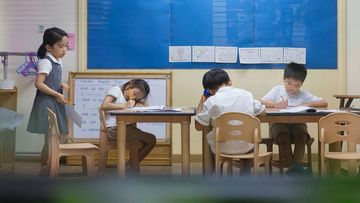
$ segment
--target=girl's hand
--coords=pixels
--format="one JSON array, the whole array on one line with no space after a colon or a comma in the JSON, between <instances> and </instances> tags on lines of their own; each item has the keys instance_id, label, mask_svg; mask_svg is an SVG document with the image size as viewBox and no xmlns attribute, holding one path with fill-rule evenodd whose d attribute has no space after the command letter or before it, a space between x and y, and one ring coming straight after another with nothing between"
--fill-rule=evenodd
<instances>
[{"instance_id":1,"label":"girl's hand","mask_svg":"<svg viewBox=\"0 0 360 203\"><path fill-rule=\"evenodd\" d=\"M62 82L61 87L64 93L68 91L69 89L69 85L67 83L63 83Z\"/></svg>"},{"instance_id":2,"label":"girl's hand","mask_svg":"<svg viewBox=\"0 0 360 203\"><path fill-rule=\"evenodd\" d=\"M129 108L134 107L136 102L133 100L128 100L125 104L127 108Z\"/></svg>"},{"instance_id":3,"label":"girl's hand","mask_svg":"<svg viewBox=\"0 0 360 203\"><path fill-rule=\"evenodd\" d=\"M284 100L283 100L277 103L275 103L275 108L284 108L288 107L288 99Z\"/></svg>"},{"instance_id":4,"label":"girl's hand","mask_svg":"<svg viewBox=\"0 0 360 203\"><path fill-rule=\"evenodd\" d=\"M68 102L65 100L65 96L63 94L59 94L55 97L56 99L56 101L62 104L64 104Z\"/></svg>"},{"instance_id":5,"label":"girl's hand","mask_svg":"<svg viewBox=\"0 0 360 203\"><path fill-rule=\"evenodd\" d=\"M135 107L144 107L144 104L139 102L135 104Z\"/></svg>"}]
</instances>

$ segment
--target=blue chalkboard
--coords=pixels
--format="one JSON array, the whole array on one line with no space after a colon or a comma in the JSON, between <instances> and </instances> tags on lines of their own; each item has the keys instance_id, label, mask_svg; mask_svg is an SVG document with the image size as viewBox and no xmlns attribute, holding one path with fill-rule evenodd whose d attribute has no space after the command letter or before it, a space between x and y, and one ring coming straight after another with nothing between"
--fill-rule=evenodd
<instances>
[{"instance_id":1,"label":"blue chalkboard","mask_svg":"<svg viewBox=\"0 0 360 203\"><path fill-rule=\"evenodd\" d=\"M192 63L169 63L168 46L188 46L195 45L251 47L302 47L307 49L307 67L315 69L337 69L337 0L164 0L158 1L136 0L88 0L88 69L101 68L107 69L120 68L209 68L217 67L224 68L282 68L284 65L274 64L249 65L241 64Z\"/></svg>"}]
</instances>

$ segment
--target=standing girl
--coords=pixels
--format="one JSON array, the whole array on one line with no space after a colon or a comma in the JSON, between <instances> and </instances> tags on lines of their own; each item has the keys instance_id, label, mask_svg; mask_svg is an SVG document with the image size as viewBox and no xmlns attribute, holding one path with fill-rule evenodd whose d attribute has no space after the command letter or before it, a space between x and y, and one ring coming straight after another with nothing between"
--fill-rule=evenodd
<instances>
[{"instance_id":1,"label":"standing girl","mask_svg":"<svg viewBox=\"0 0 360 203\"><path fill-rule=\"evenodd\" d=\"M49 126L47 108L51 109L52 111L56 113L60 133L65 136L60 137L65 138L68 131L66 116L64 105L66 102L63 92L68 92L69 87L66 83L62 83L62 63L61 59L66 53L68 41L66 32L58 28L54 27L46 30L43 36L43 42L39 48L37 55L40 59L38 67L38 73L36 77L35 86L37 89L28 125L26 130L32 133L45 134L45 142L41 154L41 174L45 175L48 171L48 135L47 135Z\"/></svg>"}]
</instances>

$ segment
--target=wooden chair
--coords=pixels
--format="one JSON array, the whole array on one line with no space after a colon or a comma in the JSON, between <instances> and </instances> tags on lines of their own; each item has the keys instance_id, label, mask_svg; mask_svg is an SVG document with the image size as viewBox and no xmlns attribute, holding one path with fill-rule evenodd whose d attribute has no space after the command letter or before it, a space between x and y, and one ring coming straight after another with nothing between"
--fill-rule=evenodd
<instances>
[{"instance_id":1,"label":"wooden chair","mask_svg":"<svg viewBox=\"0 0 360 203\"><path fill-rule=\"evenodd\" d=\"M303 166L312 169L312 156L311 145L313 144L314 140L314 138L310 137L306 144L307 154L307 161L302 163ZM279 159L277 160L272 160L271 166L275 166L275 167L279 168L279 173L282 175L284 172L284 168L288 167L283 164L284 157L283 159L282 154L279 153ZM278 143L273 141L275 140L272 138L264 138L263 137L262 142L266 144L268 151L273 152L273 144L279 145L278 144ZM293 144L295 143L290 143ZM271 170L272 172L272 169Z\"/></svg>"},{"instance_id":2,"label":"wooden chair","mask_svg":"<svg viewBox=\"0 0 360 203\"><path fill-rule=\"evenodd\" d=\"M58 127L57 119L55 113L48 108L47 108L49 119L49 128L48 133L49 139L48 143L49 149L49 167L50 165L49 172L50 178L54 178L58 176L59 170L59 161L60 157L65 156L82 156L84 161L86 161L86 165L82 165L85 173L86 171L88 176L96 176L95 163L95 154L98 153L98 147L92 144L88 143L80 143L60 144L59 139L60 133Z\"/></svg>"},{"instance_id":3,"label":"wooden chair","mask_svg":"<svg viewBox=\"0 0 360 203\"><path fill-rule=\"evenodd\" d=\"M105 112L100 108L99 108L100 130L100 153L99 172L103 175L106 165L107 158L108 154L109 149L116 149L117 147L117 143L115 142L109 142L107 138L107 134L105 122ZM139 150L145 145L140 141L127 141L126 144L126 148L129 149L130 155L130 163L131 171L136 174L140 174L140 169Z\"/></svg>"},{"instance_id":4,"label":"wooden chair","mask_svg":"<svg viewBox=\"0 0 360 203\"><path fill-rule=\"evenodd\" d=\"M321 166L321 173L324 177L326 174L325 160L347 160L349 163L349 175L357 175L356 166L356 160L360 160L360 153L356 152L356 145L360 143L360 116L356 114L345 112L339 112L330 114L324 117L319 120L320 144ZM329 145L336 142L345 142L347 145L347 151L343 151L335 152L329 152L325 150L325 145Z\"/></svg>"},{"instance_id":5,"label":"wooden chair","mask_svg":"<svg viewBox=\"0 0 360 203\"><path fill-rule=\"evenodd\" d=\"M272 152L259 153L259 144L261 143L260 130L260 123L259 119L253 116L242 113L229 112L231 113L225 113L216 119L214 126L216 135L215 150L215 174L220 176L221 172L221 166L223 162L228 162L228 173L232 175L233 160L254 159L254 175L258 175L258 169L263 163L265 166L265 173L269 175L270 167L270 163ZM222 142L229 141L231 140L236 140L243 141L254 144L254 152L252 153L236 155L228 154L221 153L220 144Z\"/></svg>"}]
</instances>

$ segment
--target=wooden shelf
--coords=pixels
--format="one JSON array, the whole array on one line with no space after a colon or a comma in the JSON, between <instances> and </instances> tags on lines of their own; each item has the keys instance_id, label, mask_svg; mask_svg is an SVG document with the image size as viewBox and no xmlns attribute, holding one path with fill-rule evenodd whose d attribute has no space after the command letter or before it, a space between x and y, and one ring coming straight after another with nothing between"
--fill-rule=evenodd
<instances>
[{"instance_id":1,"label":"wooden shelf","mask_svg":"<svg viewBox=\"0 0 360 203\"><path fill-rule=\"evenodd\" d=\"M13 173L14 172L15 160L15 147L16 131L14 130L3 130L5 131L0 131L0 175L4 175ZM16 111L17 107L17 91L16 87L13 89L0 89L0 107L6 108L11 110Z\"/></svg>"}]
</instances>

